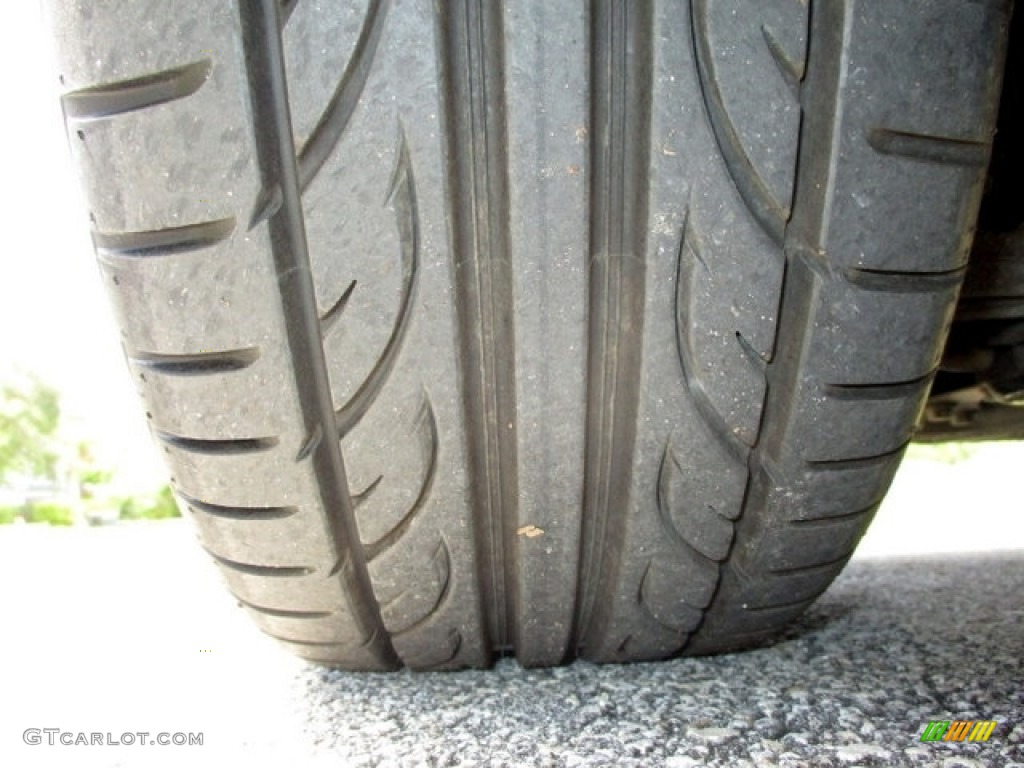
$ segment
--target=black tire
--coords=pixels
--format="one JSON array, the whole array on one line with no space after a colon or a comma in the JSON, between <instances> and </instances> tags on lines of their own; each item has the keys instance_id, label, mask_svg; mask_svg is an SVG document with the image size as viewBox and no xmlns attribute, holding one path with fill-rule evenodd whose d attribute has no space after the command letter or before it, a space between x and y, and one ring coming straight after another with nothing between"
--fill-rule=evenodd
<instances>
[{"instance_id":1,"label":"black tire","mask_svg":"<svg viewBox=\"0 0 1024 768\"><path fill-rule=\"evenodd\" d=\"M842 569L891 481L929 390L964 271L995 124L1010 2L896 1L787 0L597 1L577 4L372 0L362 3L181 1L154 12L151 3L55 3L52 9L71 149L84 181L100 266L122 324L125 352L178 494L231 588L259 626L307 659L358 669L475 667L512 652L526 665L647 659L743 648L769 638L807 607Z\"/></svg>"}]
</instances>

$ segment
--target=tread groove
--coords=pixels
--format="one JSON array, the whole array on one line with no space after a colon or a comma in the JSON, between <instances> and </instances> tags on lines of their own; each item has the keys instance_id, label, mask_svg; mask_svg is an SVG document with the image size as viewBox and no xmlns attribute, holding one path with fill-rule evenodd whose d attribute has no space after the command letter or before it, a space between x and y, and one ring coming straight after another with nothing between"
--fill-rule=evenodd
<instances>
[{"instance_id":1,"label":"tread groove","mask_svg":"<svg viewBox=\"0 0 1024 768\"><path fill-rule=\"evenodd\" d=\"M396 637L408 634L422 627L433 618L439 609L445 602L449 596L451 585L451 564L449 547L443 535L432 559L441 579L441 588L435 601L429 610L418 620L394 633Z\"/></svg>"},{"instance_id":2,"label":"tread groove","mask_svg":"<svg viewBox=\"0 0 1024 768\"><path fill-rule=\"evenodd\" d=\"M280 10L279 14L280 22L280 26L282 30L286 27L288 22L299 3L299 0L280 0Z\"/></svg>"},{"instance_id":3,"label":"tread groove","mask_svg":"<svg viewBox=\"0 0 1024 768\"><path fill-rule=\"evenodd\" d=\"M990 142L974 139L935 135L905 131L884 127L876 127L869 131L867 137L868 143L877 151L883 154L902 156L910 159L957 166L980 167L988 163Z\"/></svg>"},{"instance_id":4,"label":"tread groove","mask_svg":"<svg viewBox=\"0 0 1024 768\"><path fill-rule=\"evenodd\" d=\"M319 641L293 638L276 634L263 630L265 635L278 642L310 647L350 647L352 644L340 641Z\"/></svg>"},{"instance_id":5,"label":"tread groove","mask_svg":"<svg viewBox=\"0 0 1024 768\"><path fill-rule=\"evenodd\" d=\"M283 203L283 197L280 187L262 188L257 197L250 215L247 231L251 231L271 217L277 214Z\"/></svg>"},{"instance_id":6,"label":"tread groove","mask_svg":"<svg viewBox=\"0 0 1024 768\"><path fill-rule=\"evenodd\" d=\"M760 176L742 145L742 141L729 115L719 86L711 49L711 35L708 22L709 0L694 0L691 4L691 26L695 59L701 91L711 127L723 159L729 170L729 175L740 195L755 219L769 236L778 244L782 243L786 223L790 216L790 210L779 203ZM769 48L774 58L775 52L769 43Z\"/></svg>"},{"instance_id":7,"label":"tread groove","mask_svg":"<svg viewBox=\"0 0 1024 768\"><path fill-rule=\"evenodd\" d=\"M317 424L314 429L313 433L308 436L303 442L296 456L295 461L300 462L305 460L316 450L323 438L323 430L322 425Z\"/></svg>"},{"instance_id":8,"label":"tread groove","mask_svg":"<svg viewBox=\"0 0 1024 768\"><path fill-rule=\"evenodd\" d=\"M229 238L235 230L235 218L227 218L153 230L122 232L93 232L92 237L95 249L100 257L158 257L204 249L215 245Z\"/></svg>"},{"instance_id":9,"label":"tread groove","mask_svg":"<svg viewBox=\"0 0 1024 768\"><path fill-rule=\"evenodd\" d=\"M129 360L136 365L155 372L169 375L186 376L219 374L237 371L251 366L260 356L260 350L257 346L237 349L187 354L171 354L137 351L133 351L129 356Z\"/></svg>"},{"instance_id":10,"label":"tread groove","mask_svg":"<svg viewBox=\"0 0 1024 768\"><path fill-rule=\"evenodd\" d=\"M300 152L298 159L298 176L300 193L307 189L339 142L358 104L371 69L392 0L370 0L355 47L344 72L327 106Z\"/></svg>"},{"instance_id":11,"label":"tread groove","mask_svg":"<svg viewBox=\"0 0 1024 768\"><path fill-rule=\"evenodd\" d=\"M223 505L200 500L179 490L175 490L176 495L185 502L185 504L196 512L201 512L212 517L224 519L251 521L262 521L283 519L297 514L298 508L290 506L248 507Z\"/></svg>"},{"instance_id":12,"label":"tread groove","mask_svg":"<svg viewBox=\"0 0 1024 768\"><path fill-rule=\"evenodd\" d=\"M841 556L823 562L806 565L773 569L768 570L768 573L777 576L790 576L809 573L820 572L826 572L844 564L849 560L853 551L842 554Z\"/></svg>"},{"instance_id":13,"label":"tread groove","mask_svg":"<svg viewBox=\"0 0 1024 768\"><path fill-rule=\"evenodd\" d=\"M623 519L630 503L631 465L636 440L641 342L643 337L646 263L647 208L651 120L650 90L653 66L653 7L649 1L596 0L590 6L590 152L589 173L590 205L588 226L589 282L586 407L582 528L577 599L570 649L576 651L605 641L609 601L598 599L617 582L621 566L621 551L606 552L606 542L621 539Z\"/></svg>"},{"instance_id":14,"label":"tread groove","mask_svg":"<svg viewBox=\"0 0 1024 768\"><path fill-rule=\"evenodd\" d=\"M719 440L737 464L747 464L750 447L731 429L723 416L715 407L697 374L699 370L692 346L692 339L689 333L689 297L692 293L693 264L687 257L687 250L706 270L706 266L699 250L699 238L695 237L690 222L689 207L685 214L678 252L676 275L675 315L677 353L685 387L703 422ZM737 331L737 341L742 351L748 356L754 355L750 362L763 372L767 364Z\"/></svg>"},{"instance_id":15,"label":"tread groove","mask_svg":"<svg viewBox=\"0 0 1024 768\"><path fill-rule=\"evenodd\" d=\"M870 291L878 291L898 293L918 293L939 292L949 290L959 285L966 271L966 265L950 270L934 272L912 272L851 267L843 269L842 273L847 281L859 288Z\"/></svg>"},{"instance_id":16,"label":"tread groove","mask_svg":"<svg viewBox=\"0 0 1024 768\"><path fill-rule=\"evenodd\" d=\"M65 93L61 98L65 117L81 121L95 120L120 115L188 97L198 91L206 82L212 73L213 65L209 59L203 59L185 65L168 69L143 76L90 87Z\"/></svg>"},{"instance_id":17,"label":"tread groove","mask_svg":"<svg viewBox=\"0 0 1024 768\"><path fill-rule=\"evenodd\" d=\"M369 499L383 480L383 475L378 475L364 490L353 494L353 502L357 508Z\"/></svg>"},{"instance_id":18,"label":"tread groove","mask_svg":"<svg viewBox=\"0 0 1024 768\"><path fill-rule=\"evenodd\" d=\"M204 547L205 551L220 565L232 571L247 575L276 578L291 578L307 576L315 572L314 568L303 566L282 566L245 563L224 557Z\"/></svg>"},{"instance_id":19,"label":"tread groove","mask_svg":"<svg viewBox=\"0 0 1024 768\"><path fill-rule=\"evenodd\" d=\"M938 369L936 368L921 376L902 381L858 384L824 384L823 389L826 396L839 400L883 400L900 399L912 396L927 388L932 381Z\"/></svg>"},{"instance_id":20,"label":"tread groove","mask_svg":"<svg viewBox=\"0 0 1024 768\"><path fill-rule=\"evenodd\" d=\"M767 605L745 605L741 608L746 612L755 613L769 612L788 611L808 606L815 601L820 593L804 599ZM825 587L822 587L823 592Z\"/></svg>"},{"instance_id":21,"label":"tread groove","mask_svg":"<svg viewBox=\"0 0 1024 768\"><path fill-rule=\"evenodd\" d=\"M447 140L443 146L454 270L460 356L459 363L465 417L477 568L485 626L485 646L492 650L518 643L515 565L518 488L514 310L512 300L513 271L508 218L509 204L503 19L500 4L469 0L439 4L437 16L443 112Z\"/></svg>"},{"instance_id":22,"label":"tread groove","mask_svg":"<svg viewBox=\"0 0 1024 768\"><path fill-rule=\"evenodd\" d=\"M809 527L828 527L834 525L841 525L873 513L877 510L881 502L881 498L864 507L850 512L837 515L833 515L808 518L792 518L787 521L789 525L802 528Z\"/></svg>"},{"instance_id":23,"label":"tread groove","mask_svg":"<svg viewBox=\"0 0 1024 768\"><path fill-rule=\"evenodd\" d=\"M373 369L346 403L334 413L338 438L343 438L358 424L376 400L395 365L407 333L412 315L413 301L418 280L420 239L418 206L413 171L403 130L400 126L398 155L387 198L394 203L401 253L402 285L398 311L390 336Z\"/></svg>"},{"instance_id":24,"label":"tread groove","mask_svg":"<svg viewBox=\"0 0 1024 768\"><path fill-rule=\"evenodd\" d=\"M237 595L233 595L239 604L255 612L268 616L277 618L300 619L316 619L327 618L333 615L331 611L313 611L293 610L273 608L256 604L243 599Z\"/></svg>"},{"instance_id":25,"label":"tread groove","mask_svg":"<svg viewBox=\"0 0 1024 768\"><path fill-rule=\"evenodd\" d=\"M748 481L727 562L722 566L714 595L697 628L689 636L682 652L699 652L717 647L722 624L734 635L728 616L734 615L736 603L747 607L745 564L735 542L749 537L746 531L761 524L751 512L766 508L775 484L771 479L781 461L779 451L791 420L808 341L815 328L814 304L821 275L817 254L825 253L822 244L834 193L832 158L836 155L841 116L840 85L845 76L851 42L853 2L836 2L816 6L810 17L807 75L799 93L803 111L799 140L791 220L786 221L779 238L786 258L783 276L773 356L766 369L767 393L762 411L761 435L747 459ZM792 607L809 605L812 600L804 600ZM706 0L700 1L701 11L706 11Z\"/></svg>"},{"instance_id":26,"label":"tread groove","mask_svg":"<svg viewBox=\"0 0 1024 768\"><path fill-rule=\"evenodd\" d=\"M326 338L337 322L343 312L357 285L357 280L352 280L349 285L334 304L320 317L321 333L321 337Z\"/></svg>"},{"instance_id":27,"label":"tread groove","mask_svg":"<svg viewBox=\"0 0 1024 768\"><path fill-rule=\"evenodd\" d=\"M263 190L280 188L282 205L266 219L272 259L279 278L278 288L286 320L287 344L295 364L294 380L305 434L313 435L318 426L333 424L335 418L313 282L303 216L277 0L238 4L259 173ZM348 561L349 566L336 575L347 594L360 634L371 639L371 652L381 668L395 668L400 662L385 628L359 540L352 501L339 441L328 439L319 441L309 458L318 483L320 523L328 530L336 561Z\"/></svg>"},{"instance_id":28,"label":"tread groove","mask_svg":"<svg viewBox=\"0 0 1024 768\"><path fill-rule=\"evenodd\" d=\"M771 359L760 353L740 331L736 331L735 336L738 344L743 352L745 357L758 371L763 372Z\"/></svg>"},{"instance_id":29,"label":"tread groove","mask_svg":"<svg viewBox=\"0 0 1024 768\"><path fill-rule=\"evenodd\" d=\"M692 624L683 623L678 625L668 622L657 615L647 596L648 590L648 582L653 565L653 560L648 560L640 580L637 596L637 603L642 606L647 616L663 629L679 636L679 645L685 640L685 636L692 629ZM621 642L616 650L616 654L621 654L628 644L633 635L629 635ZM685 607L696 617L700 616L701 608L692 606L684 602Z\"/></svg>"},{"instance_id":30,"label":"tread groove","mask_svg":"<svg viewBox=\"0 0 1024 768\"><path fill-rule=\"evenodd\" d=\"M333 578L344 571L347 572L350 567L350 558L348 554L344 554L333 564L327 575L328 578Z\"/></svg>"},{"instance_id":31,"label":"tread groove","mask_svg":"<svg viewBox=\"0 0 1024 768\"><path fill-rule=\"evenodd\" d=\"M436 419L429 398L425 395L418 422L424 426L419 431L424 432L422 440L424 451L428 458L424 480L416 499L401 519L392 529L375 541L364 546L367 560L371 562L390 548L401 539L425 504L430 495L436 475L439 442ZM379 481L379 478L364 492L367 496L375 489ZM359 504L363 499L355 496L355 503Z\"/></svg>"},{"instance_id":32,"label":"tread groove","mask_svg":"<svg viewBox=\"0 0 1024 768\"><path fill-rule=\"evenodd\" d=\"M725 558L714 558L701 551L690 542L671 518L668 500L667 486L668 480L667 469L670 461L681 471L679 464L673 453L671 443L667 443L658 469L657 484L657 508L663 529L678 549L690 552L693 556L716 566Z\"/></svg>"},{"instance_id":33,"label":"tread groove","mask_svg":"<svg viewBox=\"0 0 1024 768\"><path fill-rule=\"evenodd\" d=\"M260 452L270 450L277 446L280 438L274 437L232 438L223 439L211 438L198 438L178 435L154 428L153 433L160 440L166 444L187 452L211 455L234 455Z\"/></svg>"},{"instance_id":34,"label":"tread groove","mask_svg":"<svg viewBox=\"0 0 1024 768\"><path fill-rule=\"evenodd\" d=\"M810 467L821 470L840 471L860 469L887 463L893 459L898 458L912 441L908 439L895 448L891 450L868 456L836 459L809 459L805 460Z\"/></svg>"},{"instance_id":35,"label":"tread groove","mask_svg":"<svg viewBox=\"0 0 1024 768\"><path fill-rule=\"evenodd\" d=\"M782 46L773 30L768 25L762 25L761 30L768 49L785 82L793 89L797 89L805 74L805 62L795 60Z\"/></svg>"}]
</instances>

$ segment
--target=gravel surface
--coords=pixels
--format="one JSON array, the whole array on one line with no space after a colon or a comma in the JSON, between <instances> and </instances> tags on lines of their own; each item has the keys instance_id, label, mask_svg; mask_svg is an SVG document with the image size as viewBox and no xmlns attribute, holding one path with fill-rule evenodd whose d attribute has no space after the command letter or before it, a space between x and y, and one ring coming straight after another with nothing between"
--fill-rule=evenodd
<instances>
[{"instance_id":1,"label":"gravel surface","mask_svg":"<svg viewBox=\"0 0 1024 768\"><path fill-rule=\"evenodd\" d=\"M556 670L524 670L506 660L492 670L444 674L355 675L311 667L289 657L252 629L224 592L183 521L126 524L100 529L6 526L0 530L0 609L6 631L0 666L0 765L199 765L210 764L283 765L626 766L861 765L1024 766L1024 551L855 561L807 615L774 647L737 655L605 668L582 663ZM203 746L95 745L25 745L22 734L30 727L121 738L121 733L203 733ZM930 719L994 719L1000 723L986 744L927 744L918 739Z\"/></svg>"}]
</instances>

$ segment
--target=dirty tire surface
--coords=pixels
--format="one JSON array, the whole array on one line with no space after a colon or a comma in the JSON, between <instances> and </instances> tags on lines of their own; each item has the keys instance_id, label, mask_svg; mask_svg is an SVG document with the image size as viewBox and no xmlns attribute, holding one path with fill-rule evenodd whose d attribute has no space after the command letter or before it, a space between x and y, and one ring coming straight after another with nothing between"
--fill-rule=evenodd
<instances>
[{"instance_id":1,"label":"dirty tire surface","mask_svg":"<svg viewBox=\"0 0 1024 768\"><path fill-rule=\"evenodd\" d=\"M293 0L218 3L184 0L169 10L108 2L51 5L69 142L84 183L100 270L120 319L125 354L176 492L235 596L261 628L304 658L354 669L438 669L487 665L499 654L544 666L575 658L618 662L737 649L769 639L810 604L842 569L888 487L929 390L966 263L995 124L1010 2L799 0L592 0L586 3L378 0L329 5Z\"/></svg>"}]
</instances>

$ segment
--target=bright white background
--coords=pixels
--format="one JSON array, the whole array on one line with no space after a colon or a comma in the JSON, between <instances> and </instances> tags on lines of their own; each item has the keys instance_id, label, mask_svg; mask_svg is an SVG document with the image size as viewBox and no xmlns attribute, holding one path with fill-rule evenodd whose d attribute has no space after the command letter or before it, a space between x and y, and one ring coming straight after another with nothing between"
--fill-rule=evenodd
<instances>
[{"instance_id":1,"label":"bright white background","mask_svg":"<svg viewBox=\"0 0 1024 768\"><path fill-rule=\"evenodd\" d=\"M163 481L162 468L151 445L138 400L127 376L116 329L104 296L92 252L86 214L69 160L58 96L54 58L39 2L21 0L5 4L0 32L0 263L0 379L8 379L13 371L32 371L60 390L68 434L95 444L98 462L117 469L117 483L151 492Z\"/></svg>"}]
</instances>

